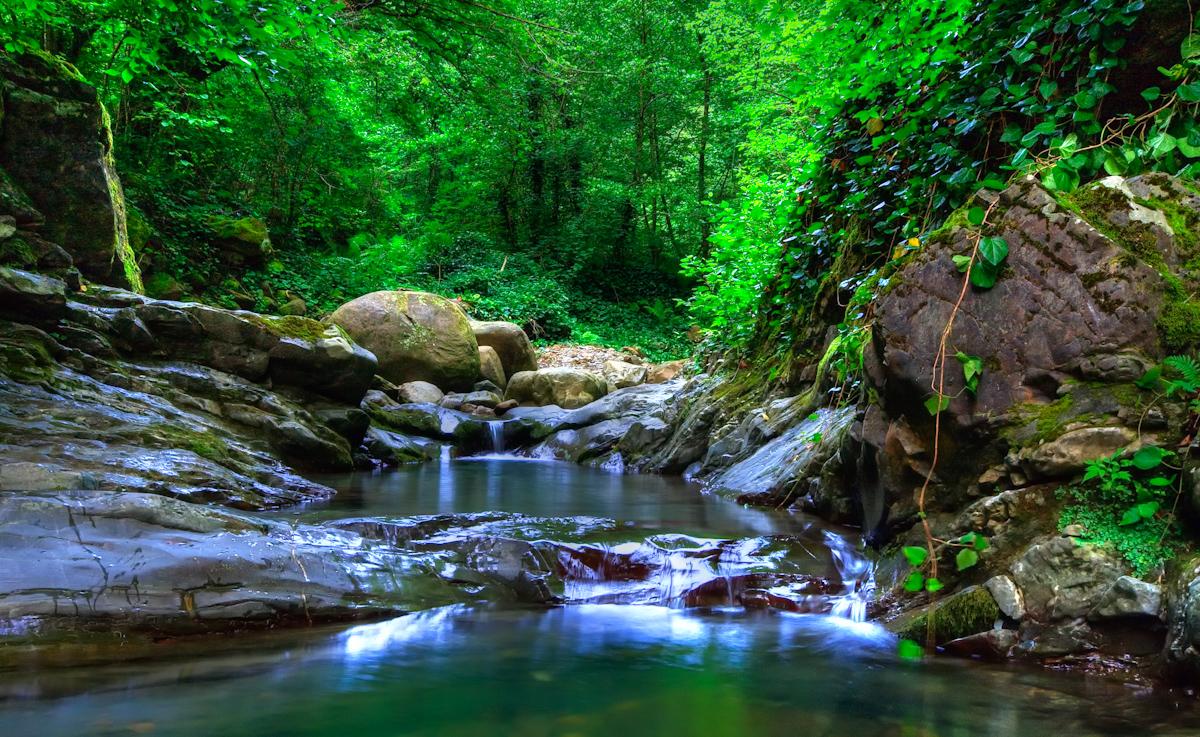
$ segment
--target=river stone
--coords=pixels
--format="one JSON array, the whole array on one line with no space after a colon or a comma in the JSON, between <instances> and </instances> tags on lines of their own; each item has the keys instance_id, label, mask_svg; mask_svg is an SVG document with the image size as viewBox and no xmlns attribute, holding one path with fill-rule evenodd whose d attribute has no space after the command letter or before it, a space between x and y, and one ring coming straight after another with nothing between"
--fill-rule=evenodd
<instances>
[{"instance_id":1,"label":"river stone","mask_svg":"<svg viewBox=\"0 0 1200 737\"><path fill-rule=\"evenodd\" d=\"M372 425L367 431L364 440L364 445L369 455L386 465L393 466L411 463L422 463L440 457L442 447L440 443L424 438L414 437Z\"/></svg>"},{"instance_id":2,"label":"river stone","mask_svg":"<svg viewBox=\"0 0 1200 737\"><path fill-rule=\"evenodd\" d=\"M1022 620L1025 615L1023 596L1020 590L1008 576L996 576L985 582L985 587L991 594L1003 614L1013 620Z\"/></svg>"},{"instance_id":3,"label":"river stone","mask_svg":"<svg viewBox=\"0 0 1200 737\"><path fill-rule=\"evenodd\" d=\"M365 295L343 305L333 312L329 319L344 329L357 342L375 354L379 362L379 374L397 384L413 381L427 381L444 390L469 390L480 375L480 360L477 343L466 315L455 303L439 296L421 292L381 291Z\"/></svg>"},{"instance_id":4,"label":"river stone","mask_svg":"<svg viewBox=\"0 0 1200 737\"><path fill-rule=\"evenodd\" d=\"M504 376L509 377L518 372L525 371L534 371L538 369L537 355L526 333L515 323L499 321L471 321L471 327L474 332L478 345L490 347L496 351L501 363ZM496 382L502 386L504 382Z\"/></svg>"},{"instance_id":5,"label":"river stone","mask_svg":"<svg viewBox=\"0 0 1200 737\"><path fill-rule=\"evenodd\" d=\"M993 629L1001 613L992 596L982 586L971 586L918 609L912 610L885 624L888 628L902 638L925 643L931 633L934 645L940 645Z\"/></svg>"},{"instance_id":6,"label":"river stone","mask_svg":"<svg viewBox=\"0 0 1200 737\"><path fill-rule=\"evenodd\" d=\"M1130 576L1120 576L1101 597L1099 601L1087 616L1089 620L1115 619L1133 617L1158 618L1162 617L1162 589L1158 586Z\"/></svg>"},{"instance_id":7,"label":"river stone","mask_svg":"<svg viewBox=\"0 0 1200 737\"><path fill-rule=\"evenodd\" d=\"M467 413L428 403L393 404L389 402L381 403L364 403L363 408L375 422L394 430L404 433L442 440L453 441L461 445L477 444L487 432L484 423Z\"/></svg>"},{"instance_id":8,"label":"river stone","mask_svg":"<svg viewBox=\"0 0 1200 737\"><path fill-rule=\"evenodd\" d=\"M611 391L635 386L646 383L647 371L646 366L629 363L623 361L609 360L603 364L602 373L609 386Z\"/></svg>"},{"instance_id":9,"label":"river stone","mask_svg":"<svg viewBox=\"0 0 1200 737\"><path fill-rule=\"evenodd\" d=\"M1021 591L1028 618L1040 623L1050 623L1081 618L1099 604L1105 594L1119 578L1126 574L1127 566L1117 554L1098 546L1081 544L1070 538L1058 537L1033 546L1011 566L1011 578Z\"/></svg>"},{"instance_id":10,"label":"river stone","mask_svg":"<svg viewBox=\"0 0 1200 737\"><path fill-rule=\"evenodd\" d=\"M510 378L505 398L516 400L523 406L541 406L554 405L567 410L582 407L608 394L606 383L598 375L578 369L566 367L517 372Z\"/></svg>"},{"instance_id":11,"label":"river stone","mask_svg":"<svg viewBox=\"0 0 1200 737\"><path fill-rule=\"evenodd\" d=\"M4 101L0 142L0 167L13 187L19 188L46 218L39 231L43 237L64 247L85 276L97 282L140 289L141 281L135 255L129 247L124 196L114 163L108 116L94 88L85 82L75 70L47 55L0 56L0 90ZM6 212L20 221L25 212Z\"/></svg>"},{"instance_id":12,"label":"river stone","mask_svg":"<svg viewBox=\"0 0 1200 737\"><path fill-rule=\"evenodd\" d=\"M425 403L436 404L442 401L445 394L437 386L425 381L415 381L405 383L399 386L397 394L402 403Z\"/></svg>"},{"instance_id":13,"label":"river stone","mask_svg":"<svg viewBox=\"0 0 1200 737\"><path fill-rule=\"evenodd\" d=\"M503 401L499 395L490 391L477 391L466 394L462 400L463 406L468 404L491 409L493 409Z\"/></svg>"},{"instance_id":14,"label":"river stone","mask_svg":"<svg viewBox=\"0 0 1200 737\"><path fill-rule=\"evenodd\" d=\"M495 349L490 346L482 345L478 348L481 368L481 376L502 392L507 382L505 372L498 355Z\"/></svg>"},{"instance_id":15,"label":"river stone","mask_svg":"<svg viewBox=\"0 0 1200 737\"><path fill-rule=\"evenodd\" d=\"M646 383L656 384L665 383L674 379L681 375L686 369L688 363L688 359L678 359L680 360L669 361L652 365L648 370L647 374L645 379Z\"/></svg>"}]
</instances>

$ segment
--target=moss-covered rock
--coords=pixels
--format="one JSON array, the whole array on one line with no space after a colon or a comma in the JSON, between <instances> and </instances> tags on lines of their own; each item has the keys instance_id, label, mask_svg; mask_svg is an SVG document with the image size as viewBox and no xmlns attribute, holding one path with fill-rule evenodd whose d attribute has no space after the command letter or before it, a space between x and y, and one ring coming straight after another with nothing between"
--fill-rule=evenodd
<instances>
[{"instance_id":1,"label":"moss-covered rock","mask_svg":"<svg viewBox=\"0 0 1200 737\"><path fill-rule=\"evenodd\" d=\"M954 640L992 629L1002 614L992 595L982 586L972 586L918 609L910 611L888 624L888 628L902 638L924 643L932 641L932 645L939 646Z\"/></svg>"}]
</instances>

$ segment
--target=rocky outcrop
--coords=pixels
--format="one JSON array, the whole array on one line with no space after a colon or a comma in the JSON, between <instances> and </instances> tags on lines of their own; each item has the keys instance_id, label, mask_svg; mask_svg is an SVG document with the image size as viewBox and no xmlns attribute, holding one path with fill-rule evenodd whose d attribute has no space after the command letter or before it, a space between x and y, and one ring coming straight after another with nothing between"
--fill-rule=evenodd
<instances>
[{"instance_id":1,"label":"rocky outcrop","mask_svg":"<svg viewBox=\"0 0 1200 737\"><path fill-rule=\"evenodd\" d=\"M600 377L587 371L563 367L519 372L511 376L506 391L506 398L516 401L523 406L542 406L553 405L566 409L575 409L591 403L608 393L607 383Z\"/></svg>"},{"instance_id":2,"label":"rocky outcrop","mask_svg":"<svg viewBox=\"0 0 1200 737\"><path fill-rule=\"evenodd\" d=\"M28 267L49 268L70 266L54 262L66 254L86 277L106 284L141 289L140 273L128 239L123 191L115 168L108 116L94 89L66 64L39 55L27 54L15 59L0 55L0 95L3 99L0 121L0 217L10 218L11 231L0 242L0 254L7 254L6 262ZM66 250L55 251L54 243Z\"/></svg>"},{"instance_id":3,"label":"rocky outcrop","mask_svg":"<svg viewBox=\"0 0 1200 737\"><path fill-rule=\"evenodd\" d=\"M471 326L479 346L492 348L497 354L503 369L504 376L510 377L519 372L526 371L536 371L538 367L537 355L528 337L521 327L512 322L494 321L471 321ZM496 382L502 386L503 382Z\"/></svg>"},{"instance_id":4,"label":"rocky outcrop","mask_svg":"<svg viewBox=\"0 0 1200 737\"><path fill-rule=\"evenodd\" d=\"M380 375L397 384L413 381L427 381L444 390L469 390L480 377L480 361L477 342L465 313L450 300L424 292L382 291L365 295L341 306L330 317L331 321L345 330L355 340L378 357Z\"/></svg>"},{"instance_id":5,"label":"rocky outcrop","mask_svg":"<svg viewBox=\"0 0 1200 737\"><path fill-rule=\"evenodd\" d=\"M990 209L986 235L1003 237L1010 247L1007 261L994 289L970 291L957 314L949 341L952 351L980 358L984 369L976 393L965 391L963 374L953 356L945 373L945 391L952 399L942 418L941 452L934 503L947 509L960 508L991 467L1002 469L992 485L1070 478L1085 462L1135 443L1141 393L1133 383L1168 353L1195 342L1197 306L1177 285L1191 277L1184 262L1196 256L1193 235L1182 230L1200 223L1200 198L1168 176L1153 174L1127 180L1112 178L1086 187L1068 199L1058 199L1030 178L980 204ZM926 408L940 335L959 296L963 278L951 258L971 252L972 228L951 224L887 279L889 286L878 300L873 343L867 354L867 374L881 401L869 410L860 430L880 485L889 491L890 518L904 520L912 514L911 491L922 483L932 450L932 418ZM1152 441L1161 424L1143 423L1140 442Z\"/></svg>"},{"instance_id":6,"label":"rocky outcrop","mask_svg":"<svg viewBox=\"0 0 1200 737\"><path fill-rule=\"evenodd\" d=\"M291 469L349 469L352 449L365 432L365 415L342 402L358 403L374 371L374 358L332 327L301 318L271 318L183 303L165 302L114 289L94 288L85 293L72 293L57 279L0 268L0 489L19 491L76 489L149 492L249 509L273 507L330 496L332 490L304 479Z\"/></svg>"}]
</instances>

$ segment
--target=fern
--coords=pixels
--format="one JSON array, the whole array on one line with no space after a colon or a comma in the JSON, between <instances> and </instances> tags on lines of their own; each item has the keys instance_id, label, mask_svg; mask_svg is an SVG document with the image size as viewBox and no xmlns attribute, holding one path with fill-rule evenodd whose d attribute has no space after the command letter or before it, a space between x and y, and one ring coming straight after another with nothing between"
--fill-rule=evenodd
<instances>
[{"instance_id":1,"label":"fern","mask_svg":"<svg viewBox=\"0 0 1200 737\"><path fill-rule=\"evenodd\" d=\"M1179 377L1165 380L1167 396L1178 393L1187 394L1194 394L1200 391L1200 363L1194 357L1185 355L1168 356L1163 362L1164 366L1174 371Z\"/></svg>"}]
</instances>

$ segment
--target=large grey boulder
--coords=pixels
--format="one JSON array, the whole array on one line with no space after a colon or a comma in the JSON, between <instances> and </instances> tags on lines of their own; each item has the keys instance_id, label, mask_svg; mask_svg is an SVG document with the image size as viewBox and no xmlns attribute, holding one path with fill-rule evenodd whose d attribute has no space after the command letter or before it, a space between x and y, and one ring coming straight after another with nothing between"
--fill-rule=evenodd
<instances>
[{"instance_id":1,"label":"large grey boulder","mask_svg":"<svg viewBox=\"0 0 1200 737\"><path fill-rule=\"evenodd\" d=\"M427 381L444 390L469 390L480 375L480 361L476 339L465 313L453 302L433 294L407 291L381 291L365 295L339 307L328 319L342 328L358 343L374 353L379 362L379 375L397 384L415 381Z\"/></svg>"}]
</instances>

